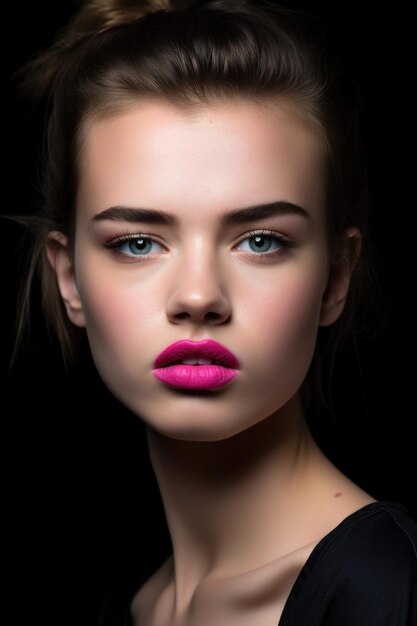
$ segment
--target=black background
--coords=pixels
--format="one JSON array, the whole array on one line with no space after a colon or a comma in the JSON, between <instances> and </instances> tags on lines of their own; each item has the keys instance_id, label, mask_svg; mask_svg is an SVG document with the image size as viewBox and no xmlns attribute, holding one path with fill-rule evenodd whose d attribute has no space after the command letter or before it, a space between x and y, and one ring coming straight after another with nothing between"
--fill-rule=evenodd
<instances>
[{"instance_id":1,"label":"black background","mask_svg":"<svg viewBox=\"0 0 417 626\"><path fill-rule=\"evenodd\" d=\"M170 543L158 491L146 449L143 424L108 392L86 354L84 363L66 376L57 346L46 334L39 311L33 319L33 339L10 376L6 375L13 345L12 325L16 314L16 296L22 270L17 252L21 230L2 219L2 388L2 421L5 428L4 535L14 623L39 620L44 624L93 624L98 605L109 590L137 576L149 575L170 551ZM369 173L373 211L372 232L379 249L378 266L387 312L386 326L380 337L360 340L361 375L354 353L348 349L336 368L336 428L332 430L324 420L318 425L316 435L325 453L348 476L377 499L404 503L417 520L415 439L414 374L414 269L415 233L411 225L414 208L412 185L414 180L407 161L412 103L409 98L411 70L404 31L407 15L363 10L361 3L298 3L297 7L311 7L327 21L330 36L341 45L348 70L359 77L364 100L364 137L369 153ZM75 1L41 2L9 6L2 25L11 37L3 49L6 71L3 153L6 170L2 212L27 213L36 198L35 162L39 151L39 119L14 94L9 77L27 57L49 45L53 35L77 8Z\"/></svg>"}]
</instances>

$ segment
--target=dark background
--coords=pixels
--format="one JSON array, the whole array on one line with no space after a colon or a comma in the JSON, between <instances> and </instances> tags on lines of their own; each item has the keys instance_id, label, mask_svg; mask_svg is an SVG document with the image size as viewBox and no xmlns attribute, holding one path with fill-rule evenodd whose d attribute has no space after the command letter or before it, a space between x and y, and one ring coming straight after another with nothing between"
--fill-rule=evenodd
<instances>
[{"instance_id":1,"label":"dark background","mask_svg":"<svg viewBox=\"0 0 417 626\"><path fill-rule=\"evenodd\" d=\"M109 590L149 576L170 552L170 543L157 486L149 461L142 423L108 392L91 363L88 352L81 366L66 375L60 360L59 348L46 334L39 311L35 311L32 341L22 354L12 375L6 375L12 350L17 288L21 279L22 265L16 250L21 239L21 229L1 219L2 245L2 420L5 427L4 535L14 623L22 623L28 618L46 623L93 625L98 605ZM348 348L337 366L335 385L336 425L322 419L315 434L323 450L340 469L375 498L403 503L417 520L414 393L414 263L415 235L408 216L416 210L407 183L413 180L405 155L409 141L411 110L409 88L411 69L405 45L404 15L363 10L361 3L299 3L295 6L310 7L327 21L330 36L341 46L348 71L359 77L364 100L364 137L369 153L369 174L373 215L371 227L379 251L378 268L387 316L385 328L379 337L360 340L360 370L353 350ZM35 163L40 149L40 117L16 97L9 78L26 58L49 45L53 35L77 8L75 1L9 4L2 26L11 38L2 50L6 65L4 162L6 169L2 212L29 213L37 196Z\"/></svg>"}]
</instances>

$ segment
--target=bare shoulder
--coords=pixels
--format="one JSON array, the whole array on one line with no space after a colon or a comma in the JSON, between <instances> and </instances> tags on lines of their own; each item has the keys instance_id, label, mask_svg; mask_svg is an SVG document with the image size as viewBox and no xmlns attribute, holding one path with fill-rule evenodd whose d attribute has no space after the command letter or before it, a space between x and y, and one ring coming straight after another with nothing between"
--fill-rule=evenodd
<instances>
[{"instance_id":1,"label":"bare shoulder","mask_svg":"<svg viewBox=\"0 0 417 626\"><path fill-rule=\"evenodd\" d=\"M373 496L351 481L349 478L345 477L345 481L340 481L333 493L333 502L335 506L331 507L330 516L330 523L338 523L351 514L364 507L367 505L377 501Z\"/></svg>"},{"instance_id":2,"label":"bare shoulder","mask_svg":"<svg viewBox=\"0 0 417 626\"><path fill-rule=\"evenodd\" d=\"M162 564L148 579L140 588L135 595L131 604L131 612L135 619L139 622L139 616L147 613L153 607L155 600L160 594L162 590L169 582L172 569L172 554Z\"/></svg>"},{"instance_id":3,"label":"bare shoulder","mask_svg":"<svg viewBox=\"0 0 417 626\"><path fill-rule=\"evenodd\" d=\"M335 500L337 500L341 510L348 515L369 504L377 501L374 497L353 483L348 479L345 489L341 492L337 492L334 494Z\"/></svg>"},{"instance_id":4,"label":"bare shoulder","mask_svg":"<svg viewBox=\"0 0 417 626\"><path fill-rule=\"evenodd\" d=\"M310 527L312 534L308 538L310 541L319 540L331 531L337 526L346 518L355 512L372 503L377 502L377 499L367 492L338 470L332 468L329 481L324 480L315 493L316 495L311 511L311 522Z\"/></svg>"}]
</instances>

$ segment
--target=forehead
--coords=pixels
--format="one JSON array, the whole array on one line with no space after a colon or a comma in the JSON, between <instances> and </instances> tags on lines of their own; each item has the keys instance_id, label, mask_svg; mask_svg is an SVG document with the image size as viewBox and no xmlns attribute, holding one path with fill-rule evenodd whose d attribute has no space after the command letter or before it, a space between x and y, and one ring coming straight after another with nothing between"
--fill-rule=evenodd
<instances>
[{"instance_id":1,"label":"forehead","mask_svg":"<svg viewBox=\"0 0 417 626\"><path fill-rule=\"evenodd\" d=\"M292 201L317 212L324 204L324 177L322 149L317 135L302 122L289 105L242 101L218 102L190 112L160 101L143 102L107 119L87 121L84 128L77 202L80 211L89 216L111 205L146 206L181 213L188 219L215 216L236 206L246 206L255 202L280 199Z\"/></svg>"}]
</instances>

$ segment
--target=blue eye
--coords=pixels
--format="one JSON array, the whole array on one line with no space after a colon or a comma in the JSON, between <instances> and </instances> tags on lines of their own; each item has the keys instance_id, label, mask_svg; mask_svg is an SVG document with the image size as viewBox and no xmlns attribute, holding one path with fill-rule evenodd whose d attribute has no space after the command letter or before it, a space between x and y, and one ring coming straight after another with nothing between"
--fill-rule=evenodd
<instances>
[{"instance_id":1,"label":"blue eye","mask_svg":"<svg viewBox=\"0 0 417 626\"><path fill-rule=\"evenodd\" d=\"M115 253L125 262L134 262L135 259L145 258L152 258L152 252L161 252L163 247L153 236L140 234L136 235L129 233L122 233L112 242L105 244L105 247L113 249ZM278 234L271 231L258 231L247 232L245 237L241 239L237 246L241 246L244 241L250 248L242 251L249 252L254 258L259 257L264 257L267 261L281 254L294 245L291 241ZM151 247L155 245L159 247L156 251Z\"/></svg>"},{"instance_id":2,"label":"blue eye","mask_svg":"<svg viewBox=\"0 0 417 626\"><path fill-rule=\"evenodd\" d=\"M249 251L252 252L264 254L277 251L277 247L271 250L271 245L273 245L275 239L275 243L279 246L278 250L283 247L286 247L287 243L285 240L275 235L260 233L258 232L246 238L242 239L240 243L245 242L249 242L250 247Z\"/></svg>"},{"instance_id":3,"label":"blue eye","mask_svg":"<svg viewBox=\"0 0 417 626\"><path fill-rule=\"evenodd\" d=\"M245 242L249 243L250 252L260 252L265 254L267 252L271 252L271 247L278 242L279 245L280 243L277 237L270 235L259 234L248 236L239 243ZM277 248L272 248L273 253Z\"/></svg>"},{"instance_id":4,"label":"blue eye","mask_svg":"<svg viewBox=\"0 0 417 626\"><path fill-rule=\"evenodd\" d=\"M156 241L148 237L139 236L123 240L125 241L118 242L117 248L121 251L123 246L127 247L125 253L129 254L130 253L136 256L141 256L149 254L152 244L158 243Z\"/></svg>"}]
</instances>

